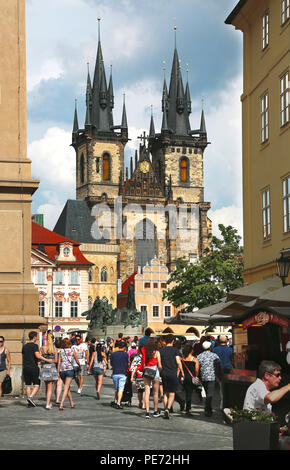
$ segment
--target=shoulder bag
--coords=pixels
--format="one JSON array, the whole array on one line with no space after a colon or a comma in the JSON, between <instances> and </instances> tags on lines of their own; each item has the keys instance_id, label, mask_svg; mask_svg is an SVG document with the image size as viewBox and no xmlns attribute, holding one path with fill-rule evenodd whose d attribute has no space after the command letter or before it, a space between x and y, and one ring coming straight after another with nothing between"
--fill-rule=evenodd
<instances>
[{"instance_id":1,"label":"shoulder bag","mask_svg":"<svg viewBox=\"0 0 290 470\"><path fill-rule=\"evenodd\" d=\"M186 368L191 377L192 381L192 384L195 386L199 386L201 384L199 378L192 375L192 374L189 369L185 363L184 359L182 359L182 362L183 364Z\"/></svg>"}]
</instances>

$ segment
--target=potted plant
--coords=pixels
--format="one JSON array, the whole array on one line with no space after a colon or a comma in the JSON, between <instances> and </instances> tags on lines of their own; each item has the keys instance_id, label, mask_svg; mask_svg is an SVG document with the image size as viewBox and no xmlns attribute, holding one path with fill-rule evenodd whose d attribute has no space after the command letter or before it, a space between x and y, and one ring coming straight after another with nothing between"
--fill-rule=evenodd
<instances>
[{"instance_id":1,"label":"potted plant","mask_svg":"<svg viewBox=\"0 0 290 470\"><path fill-rule=\"evenodd\" d=\"M279 428L280 428L277 417L274 413L270 413L262 409L242 410L235 408L230 410L230 415L233 421L233 444L234 450L279 450Z\"/></svg>"}]
</instances>

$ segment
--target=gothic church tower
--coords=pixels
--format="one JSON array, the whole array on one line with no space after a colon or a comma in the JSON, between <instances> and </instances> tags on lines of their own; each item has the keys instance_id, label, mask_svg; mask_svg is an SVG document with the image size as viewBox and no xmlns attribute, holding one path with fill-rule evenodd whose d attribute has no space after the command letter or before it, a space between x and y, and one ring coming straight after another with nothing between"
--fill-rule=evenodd
<instances>
[{"instance_id":1,"label":"gothic church tower","mask_svg":"<svg viewBox=\"0 0 290 470\"><path fill-rule=\"evenodd\" d=\"M114 127L113 117L114 99L112 71L111 72L108 87L106 76L100 38L100 18L98 18L99 34L97 54L93 83L88 72L86 94L86 112L85 125L83 129L79 128L77 108L75 110L72 138L72 144L76 152L76 195L77 199L85 200L92 204L108 198L118 197L120 174L124 174L124 149L128 139L128 131L125 102L123 106L122 124Z\"/></svg>"}]
</instances>

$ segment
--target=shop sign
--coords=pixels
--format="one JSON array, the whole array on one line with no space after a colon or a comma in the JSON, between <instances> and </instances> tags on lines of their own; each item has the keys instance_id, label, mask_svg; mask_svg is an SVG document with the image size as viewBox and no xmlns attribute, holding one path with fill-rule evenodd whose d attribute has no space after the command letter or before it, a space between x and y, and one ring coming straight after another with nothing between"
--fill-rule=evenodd
<instances>
[{"instance_id":1,"label":"shop sign","mask_svg":"<svg viewBox=\"0 0 290 470\"><path fill-rule=\"evenodd\" d=\"M276 314L265 312L259 312L259 313L249 318L242 323L243 327L243 329L247 329L249 327L257 324L261 324L263 326L268 323L272 323L282 327L286 328L290 327L290 320L287 319Z\"/></svg>"}]
</instances>

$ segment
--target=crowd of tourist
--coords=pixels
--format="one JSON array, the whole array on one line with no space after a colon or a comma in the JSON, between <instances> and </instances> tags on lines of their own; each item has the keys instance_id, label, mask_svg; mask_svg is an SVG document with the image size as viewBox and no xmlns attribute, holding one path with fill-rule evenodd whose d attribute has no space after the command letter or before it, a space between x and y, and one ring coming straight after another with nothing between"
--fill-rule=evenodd
<instances>
[{"instance_id":1,"label":"crowd of tourist","mask_svg":"<svg viewBox=\"0 0 290 470\"><path fill-rule=\"evenodd\" d=\"M82 335L77 333L63 339L55 338L50 330L44 335L41 347L37 345L38 337L37 332L30 332L27 341L22 350L23 362L22 378L25 384L28 406L37 406L34 399L42 382L44 386L47 410L52 409L52 396L55 395L55 402L60 410L64 410L67 400L71 408L75 407L71 392L71 385L75 380L78 394L82 394L84 380L86 375L91 375L95 378L96 399L100 401L104 375L105 377L108 370L113 380L114 394L111 406L117 409L122 409L124 404L131 405L134 387L138 397L139 408L144 410L146 418L161 416L160 405L163 401L163 417L168 420L172 412L174 401L178 402L181 411L191 414L193 396L199 405L203 402L202 391L205 398L205 416L212 416L212 401L216 380L222 380L222 373L230 368L232 350L227 344L227 337L220 336L218 345L214 345L207 336L203 337L196 343L191 341L183 344L172 334L157 337L151 336L152 330L147 328L143 337L129 338L120 333L117 339L107 338L91 338L84 341ZM10 354L4 343L5 339L0 336L0 398L1 396L1 385L6 375L10 373L11 363ZM153 399L153 414L150 413L150 395Z\"/></svg>"}]
</instances>

